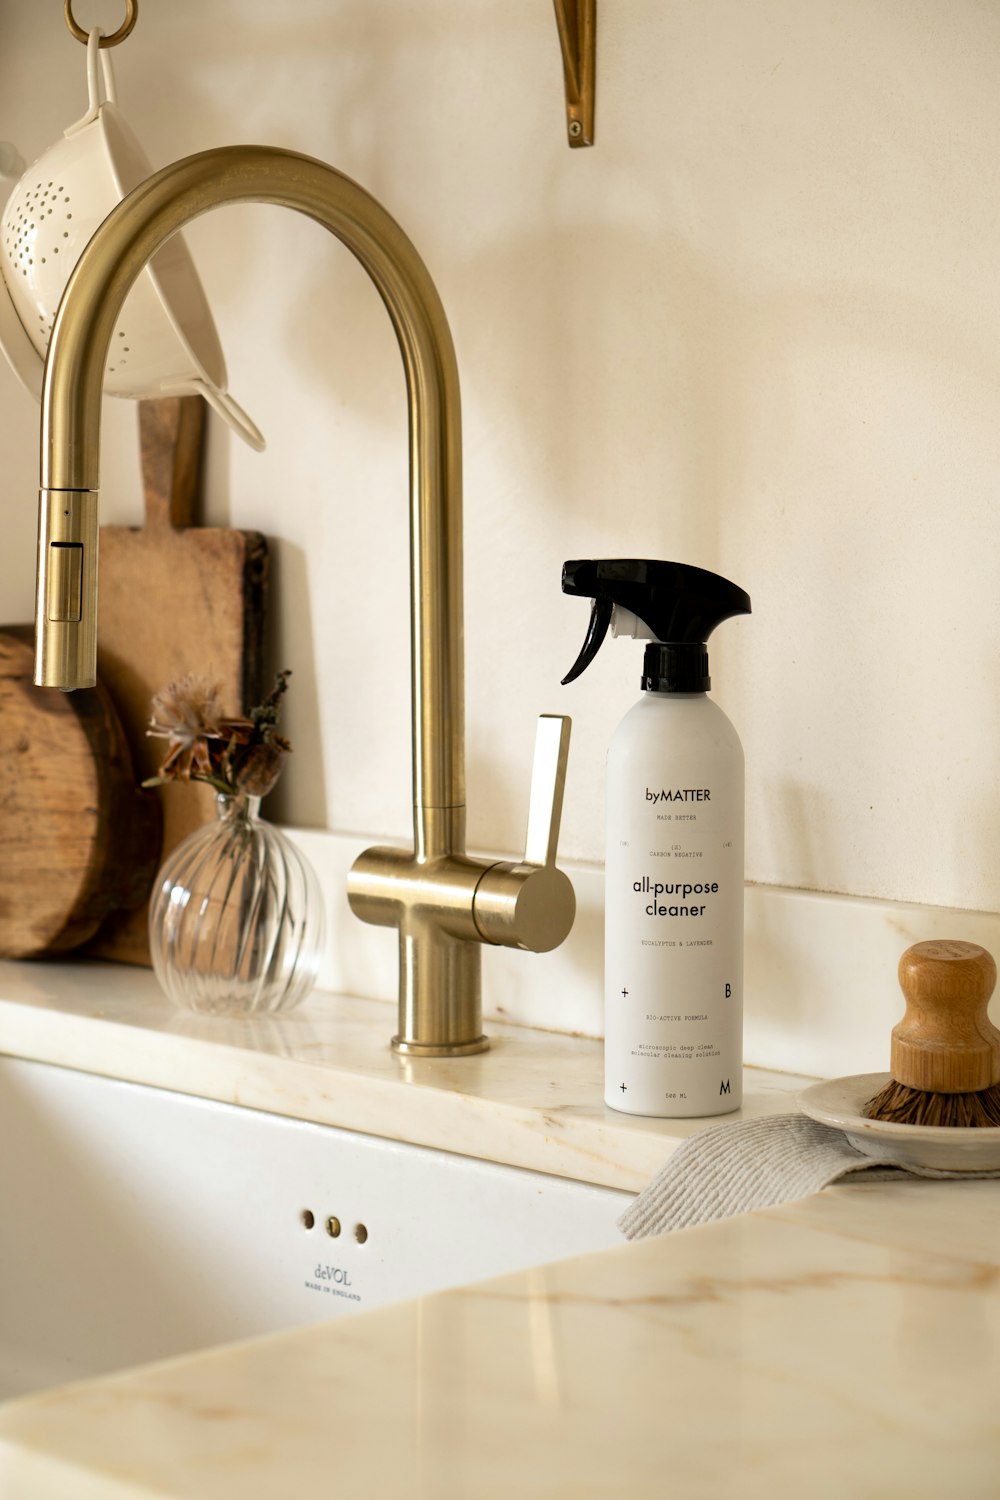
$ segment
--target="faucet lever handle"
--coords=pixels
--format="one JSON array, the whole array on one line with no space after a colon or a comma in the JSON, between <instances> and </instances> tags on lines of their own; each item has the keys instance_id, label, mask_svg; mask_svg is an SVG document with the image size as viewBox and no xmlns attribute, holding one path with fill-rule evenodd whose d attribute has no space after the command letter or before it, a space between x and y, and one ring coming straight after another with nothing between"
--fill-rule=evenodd
<instances>
[{"instance_id":1,"label":"faucet lever handle","mask_svg":"<svg viewBox=\"0 0 1000 1500\"><path fill-rule=\"evenodd\" d=\"M571 882L555 863L566 776L571 723L567 716L543 715L539 718L535 747L524 858L520 863L499 863L485 870L477 885L473 900L473 919L483 941L545 953L563 941L572 927L575 911L575 898Z\"/></svg>"},{"instance_id":2,"label":"faucet lever handle","mask_svg":"<svg viewBox=\"0 0 1000 1500\"><path fill-rule=\"evenodd\" d=\"M555 865L567 770L571 724L568 716L543 714L538 721L533 761L524 862L544 868Z\"/></svg>"}]
</instances>

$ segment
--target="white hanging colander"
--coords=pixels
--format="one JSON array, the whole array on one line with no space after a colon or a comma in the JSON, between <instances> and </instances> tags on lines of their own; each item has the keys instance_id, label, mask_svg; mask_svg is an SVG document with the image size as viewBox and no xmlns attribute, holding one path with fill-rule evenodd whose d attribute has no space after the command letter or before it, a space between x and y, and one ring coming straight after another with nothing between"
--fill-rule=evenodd
<instances>
[{"instance_id":1,"label":"white hanging colander","mask_svg":"<svg viewBox=\"0 0 1000 1500\"><path fill-rule=\"evenodd\" d=\"M20 324L38 359L35 364L11 322L9 305L0 309L0 344L16 373L35 395L40 396L42 370L60 299L77 259L98 226L122 198L154 172L152 166L117 105L110 55L98 49L100 31L89 35L87 50L89 107L87 113L25 171L10 192L0 220L0 274ZM228 393L225 361L205 294L182 235L176 233L146 266L130 290L114 333L105 371L104 388L108 394L135 399L196 393L203 395L229 426L254 448L262 449L265 443L257 427Z\"/></svg>"}]
</instances>

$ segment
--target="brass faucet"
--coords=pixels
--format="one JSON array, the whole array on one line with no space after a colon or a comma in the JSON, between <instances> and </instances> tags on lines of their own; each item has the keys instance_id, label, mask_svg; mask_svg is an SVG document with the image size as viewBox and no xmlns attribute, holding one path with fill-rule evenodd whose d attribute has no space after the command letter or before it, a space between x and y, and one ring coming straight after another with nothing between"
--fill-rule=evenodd
<instances>
[{"instance_id":1,"label":"brass faucet","mask_svg":"<svg viewBox=\"0 0 1000 1500\"><path fill-rule=\"evenodd\" d=\"M569 719L543 715L539 724L524 861L503 864L465 854L464 722L460 396L456 358L444 310L427 269L395 221L364 189L322 162L280 149L242 146L213 150L173 163L140 185L104 220L78 261L59 307L46 364L42 404L35 682L69 691L96 681L99 444L103 373L114 328L132 282L164 242L193 218L224 203L259 202L288 206L318 221L346 244L374 281L395 328L405 367L409 418L411 510L411 647L414 848L370 848L357 859L348 878L349 903L360 919L399 930L399 1029L392 1046L405 1055L456 1056L483 1051L489 1044L481 1029L480 952L482 942L545 952L564 941L576 913L572 884L554 864L569 738Z\"/></svg>"}]
</instances>

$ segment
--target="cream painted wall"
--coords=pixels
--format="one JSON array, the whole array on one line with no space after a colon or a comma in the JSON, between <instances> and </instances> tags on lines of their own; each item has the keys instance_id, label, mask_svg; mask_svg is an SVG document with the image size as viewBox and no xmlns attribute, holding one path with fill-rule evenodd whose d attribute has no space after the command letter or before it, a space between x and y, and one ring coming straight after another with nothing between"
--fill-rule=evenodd
<instances>
[{"instance_id":1,"label":"cream painted wall","mask_svg":"<svg viewBox=\"0 0 1000 1500\"><path fill-rule=\"evenodd\" d=\"M560 65L550 0L176 0L147 3L132 38L115 53L121 102L156 164L212 145L256 139L325 157L376 193L414 239L437 281L456 339L465 405L469 825L473 847L515 850L524 818L535 714L570 711L575 731L562 846L568 857L601 859L604 747L637 690L639 649L619 641L569 690L558 685L584 634L585 608L558 590L566 556L641 554L679 558L723 572L751 591L756 613L719 630L712 655L718 700L740 727L748 756L748 878L759 881L985 909L1000 906L1000 612L996 565L1000 551L1000 201L995 182L1000 150L1000 7L975 0L600 0L597 147L573 153L564 145ZM405 837L409 824L404 403L399 357L381 303L347 252L303 219L255 207L209 215L189 235L224 340L233 390L267 432L269 451L258 457L212 425L209 520L265 530L276 556L273 662L296 672L287 721L297 752L271 812L294 824ZM0 132L32 159L84 106L83 50L65 32L59 5L0 0ZM3 618L30 619L36 467L35 407L6 369L0 370L0 455L6 536L0 562ZM104 444L105 520L138 519L138 467L132 407L108 401ZM76 0L80 21L117 25L121 0Z\"/></svg>"}]
</instances>

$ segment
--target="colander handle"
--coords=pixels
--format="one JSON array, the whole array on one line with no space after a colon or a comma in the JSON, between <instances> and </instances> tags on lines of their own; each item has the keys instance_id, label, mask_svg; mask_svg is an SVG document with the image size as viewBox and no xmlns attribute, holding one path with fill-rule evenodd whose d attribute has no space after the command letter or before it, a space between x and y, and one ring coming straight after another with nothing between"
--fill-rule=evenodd
<instances>
[{"instance_id":1,"label":"colander handle","mask_svg":"<svg viewBox=\"0 0 1000 1500\"><path fill-rule=\"evenodd\" d=\"M107 103L117 105L117 94L111 55L107 50L100 49L100 39L104 34L100 28L96 28L88 35L87 52L88 107L83 117L65 130L64 135L68 138L77 133L95 120L101 107Z\"/></svg>"},{"instance_id":2,"label":"colander handle","mask_svg":"<svg viewBox=\"0 0 1000 1500\"><path fill-rule=\"evenodd\" d=\"M200 378L196 378L191 381L191 389L200 394L224 421L255 451L263 451L266 446L266 441L254 422L229 393L221 390L211 382Z\"/></svg>"},{"instance_id":3,"label":"colander handle","mask_svg":"<svg viewBox=\"0 0 1000 1500\"><path fill-rule=\"evenodd\" d=\"M26 163L15 145L11 142L1 141L0 146L0 177L14 181L18 179L26 171Z\"/></svg>"}]
</instances>

